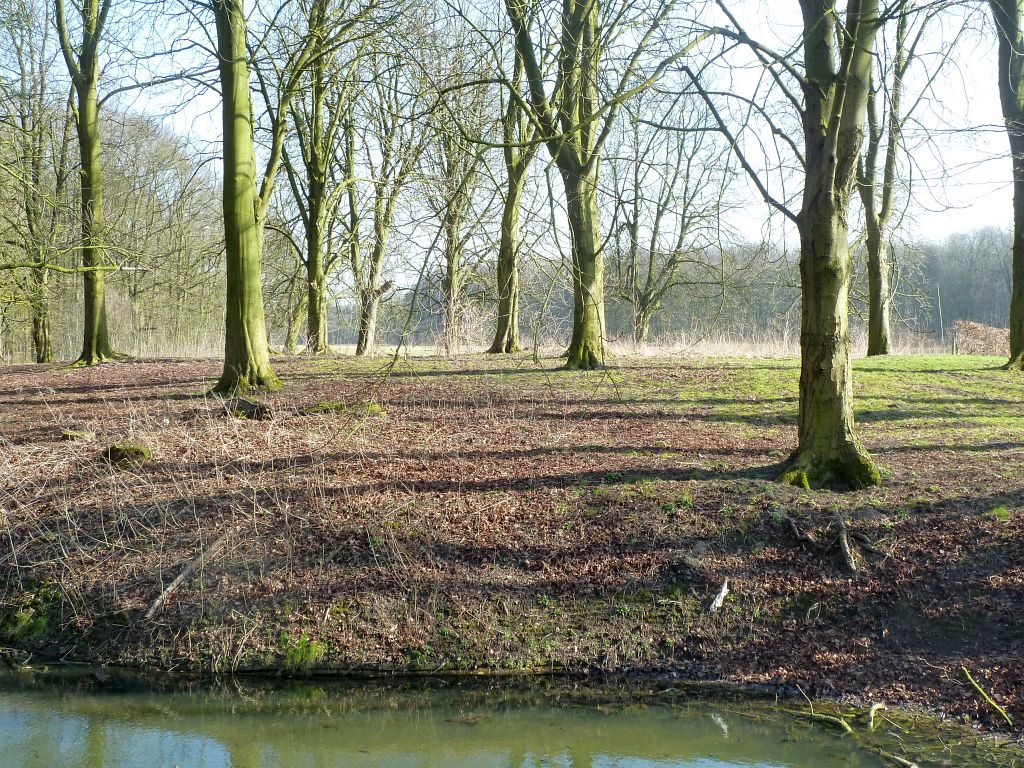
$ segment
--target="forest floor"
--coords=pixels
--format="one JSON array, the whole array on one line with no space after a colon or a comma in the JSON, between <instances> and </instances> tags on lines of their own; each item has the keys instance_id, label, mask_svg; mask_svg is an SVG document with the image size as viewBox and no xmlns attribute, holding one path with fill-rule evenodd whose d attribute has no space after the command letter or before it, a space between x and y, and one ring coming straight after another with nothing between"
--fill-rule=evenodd
<instances>
[{"instance_id":1,"label":"forest floor","mask_svg":"<svg viewBox=\"0 0 1024 768\"><path fill-rule=\"evenodd\" d=\"M860 436L884 469L883 487L854 493L808 492L774 482L796 439L798 363L789 360L619 358L607 373L558 371L559 361L481 357L447 359L357 360L350 358L277 359L285 389L263 398L275 415L266 421L227 417L221 402L204 396L220 370L214 361L136 361L85 369L21 366L0 369L0 645L51 657L164 669L332 671L568 670L669 672L683 677L773 685L817 695L917 704L994 728L1003 717L967 680L963 668L1019 724L1024 722L1024 377L998 370L994 357L905 357L857 362L855 385ZM100 459L102 448L128 438L152 448L153 460L141 468L114 468ZM846 521L858 571L852 573L837 545L839 515ZM719 611L708 609L727 577L730 593Z\"/></svg>"}]
</instances>

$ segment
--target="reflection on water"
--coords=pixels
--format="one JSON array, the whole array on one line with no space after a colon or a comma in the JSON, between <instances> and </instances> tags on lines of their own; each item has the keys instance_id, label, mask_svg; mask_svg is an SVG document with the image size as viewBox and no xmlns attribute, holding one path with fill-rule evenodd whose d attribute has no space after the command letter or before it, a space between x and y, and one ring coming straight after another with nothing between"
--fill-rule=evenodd
<instances>
[{"instance_id":1,"label":"reflection on water","mask_svg":"<svg viewBox=\"0 0 1024 768\"><path fill-rule=\"evenodd\" d=\"M710 704L636 709L610 709L553 702L497 700L488 710L489 696L454 690L406 693L392 689L359 692L359 705L352 706L351 691L292 693L281 696L211 695L203 693L101 692L66 686L0 685L0 765L22 768L81 766L85 768L150 768L206 766L213 768L299 768L384 766L402 768L732 768L740 766L762 768L879 768L879 759L834 734L801 723L751 718Z\"/></svg>"}]
</instances>

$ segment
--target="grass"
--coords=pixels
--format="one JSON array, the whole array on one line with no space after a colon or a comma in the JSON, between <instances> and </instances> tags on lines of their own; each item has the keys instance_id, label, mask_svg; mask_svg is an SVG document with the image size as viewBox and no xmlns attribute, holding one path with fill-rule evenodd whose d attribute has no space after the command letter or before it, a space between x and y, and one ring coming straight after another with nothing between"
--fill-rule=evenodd
<instances>
[{"instance_id":1,"label":"grass","mask_svg":"<svg viewBox=\"0 0 1024 768\"><path fill-rule=\"evenodd\" d=\"M1018 608L1024 596L1024 494L1018 469L1024 462L1024 381L985 357L900 357L856 361L856 405L860 435L886 471L884 486L850 494L815 493L775 482L781 462L795 447L798 363L771 359L618 357L613 371L576 373L559 370L560 359L402 358L386 373L385 361L342 358L274 361L286 387L265 397L277 418L265 422L224 419L219 403L196 396L220 370L216 362L115 364L92 371L24 367L4 371L0 403L8 406L0 435L5 551L0 552L0 619L11 644L38 653L154 667L235 670L278 666L290 669L672 669L681 675L816 686L883 698L912 698L957 714L990 715L958 681L961 659L1020 721L1023 637ZM853 579L831 544L837 514L883 554L858 551L863 570ZM154 449L146 467L115 468L96 461L96 448L129 438ZM192 563L198 564L150 622L144 615L164 589ZM55 599L37 611L27 577L52 586ZM732 592L721 612L706 609L726 577ZM794 538L790 522L822 544L819 550ZM95 433L94 441L62 440L65 429Z\"/></svg>"}]
</instances>

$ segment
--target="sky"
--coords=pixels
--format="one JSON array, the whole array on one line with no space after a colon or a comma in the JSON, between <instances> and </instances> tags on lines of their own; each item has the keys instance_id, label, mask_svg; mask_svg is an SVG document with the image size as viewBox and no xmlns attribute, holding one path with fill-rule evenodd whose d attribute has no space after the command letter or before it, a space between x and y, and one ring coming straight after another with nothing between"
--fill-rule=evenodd
<instances>
[{"instance_id":1,"label":"sky","mask_svg":"<svg viewBox=\"0 0 1024 768\"><path fill-rule=\"evenodd\" d=\"M985 12L987 4L978 3L972 17L949 13L932 23L920 47L921 59L912 67L907 86L907 103L925 94L907 130L907 143L914 161L901 160L902 177L913 182L897 235L910 240L941 240L953 233L988 226L1009 227L1012 221L1012 194L1008 148L999 106L995 38ZM777 50L785 50L799 42L801 23L797 0L725 0L728 7L751 36ZM178 133L192 137L200 146L215 144L220 135L218 95L212 90L195 94L189 102L177 105L174 94L141 95L133 108L160 111L168 125ZM726 224L742 238L756 242L766 238L792 241L778 215L771 219L753 184L742 178L738 183L741 206L731 214ZM940 43L951 40L966 22L974 30L966 34L927 92L923 81L933 72ZM751 69L730 73L731 85L738 92L765 93L753 90L764 74ZM710 23L727 23L721 13L708 17ZM740 136L747 146L755 136ZM254 93L254 106L261 107Z\"/></svg>"},{"instance_id":2,"label":"sky","mask_svg":"<svg viewBox=\"0 0 1024 768\"><path fill-rule=\"evenodd\" d=\"M966 12L948 12L930 23L919 47L920 59L912 64L906 85L905 105L924 94L906 130L908 151L912 151L912 164L905 155L900 164L903 179L910 178L912 192L898 234L910 240L940 240L954 233L988 226L1009 227L1012 223L1012 191L1009 152L999 104L995 37L984 2ZM798 3L763 0L727 0L727 5L750 36L780 52L797 43L802 26ZM753 213L759 195L748 181L746 192L751 201L750 215L736 217L735 226L749 238L756 239L765 228ZM942 41L952 41L964 25L969 25L948 62L943 65L929 91L924 81L934 73ZM756 78L751 74L735 82L739 90L750 86Z\"/></svg>"}]
</instances>

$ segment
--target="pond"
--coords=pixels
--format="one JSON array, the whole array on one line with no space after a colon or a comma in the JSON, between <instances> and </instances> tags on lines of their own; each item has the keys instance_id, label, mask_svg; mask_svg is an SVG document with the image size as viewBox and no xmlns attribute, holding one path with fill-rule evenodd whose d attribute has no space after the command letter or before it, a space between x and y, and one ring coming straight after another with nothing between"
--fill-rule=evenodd
<instances>
[{"instance_id":1,"label":"pond","mask_svg":"<svg viewBox=\"0 0 1024 768\"><path fill-rule=\"evenodd\" d=\"M671 690L651 691L655 696L624 696L622 689L594 690L577 685L537 686L498 681L484 684L430 683L289 684L282 681L157 687L123 679L112 681L102 672L100 685L92 675L60 676L56 680L21 674L0 676L0 765L17 767L148 768L207 766L211 768L345 767L444 768L614 768L873 768L895 764L840 731L761 702L757 706L672 695ZM954 765L946 755L936 758L935 765Z\"/></svg>"}]
</instances>

